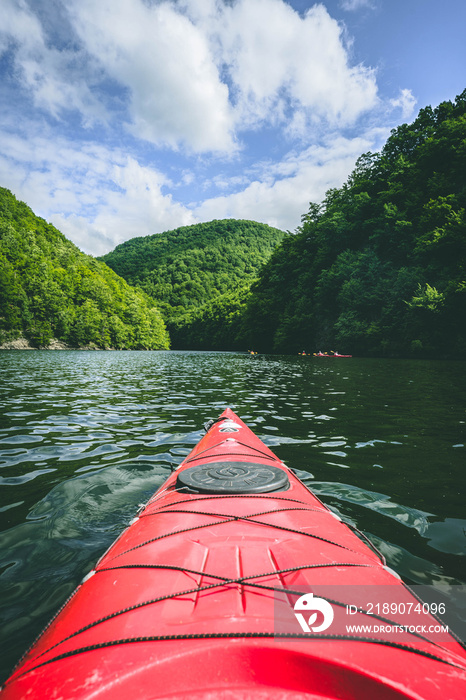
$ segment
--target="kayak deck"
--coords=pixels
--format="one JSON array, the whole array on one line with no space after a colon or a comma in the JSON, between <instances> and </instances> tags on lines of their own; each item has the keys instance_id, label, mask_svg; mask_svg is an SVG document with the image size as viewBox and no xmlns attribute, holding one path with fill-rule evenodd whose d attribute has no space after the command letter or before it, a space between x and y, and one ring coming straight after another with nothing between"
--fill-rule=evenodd
<instances>
[{"instance_id":1,"label":"kayak deck","mask_svg":"<svg viewBox=\"0 0 466 700\"><path fill-rule=\"evenodd\" d=\"M5 699L47 697L117 699L136 694L138 698L184 697L203 698L302 698L436 698L441 690L445 698L460 698L466 695L466 652L452 637L446 646L416 634L400 643L371 635L349 637L329 631L308 635L297 623L292 608L304 591L337 590L338 586L393 587L403 600L413 599L409 591L385 564L383 557L347 527L259 440L233 412L227 409L96 565L12 674L4 689ZM343 610L351 599L341 599L333 607ZM367 622L367 614L358 612L353 622Z\"/></svg>"}]
</instances>

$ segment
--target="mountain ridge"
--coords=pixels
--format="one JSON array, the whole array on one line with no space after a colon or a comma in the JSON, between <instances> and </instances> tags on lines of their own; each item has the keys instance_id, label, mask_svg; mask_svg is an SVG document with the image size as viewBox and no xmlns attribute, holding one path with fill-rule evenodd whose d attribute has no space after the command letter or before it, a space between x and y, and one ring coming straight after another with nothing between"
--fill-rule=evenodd
<instances>
[{"instance_id":1,"label":"mountain ridge","mask_svg":"<svg viewBox=\"0 0 466 700\"><path fill-rule=\"evenodd\" d=\"M166 320L182 315L187 311L201 306L220 295L234 291L239 286L244 286L253 282L273 251L286 235L283 231L255 221L239 219L222 219L185 226L148 236L132 238L117 246L114 250L99 258L131 284L139 287L156 300Z\"/></svg>"},{"instance_id":2,"label":"mountain ridge","mask_svg":"<svg viewBox=\"0 0 466 700\"><path fill-rule=\"evenodd\" d=\"M53 338L70 347L88 347L124 349L168 349L169 338L162 318L153 300L141 290L132 288L104 264L83 253L56 228L34 214L32 210L5 188L0 187L0 346L22 338L31 346L38 348L49 347Z\"/></svg>"}]
</instances>

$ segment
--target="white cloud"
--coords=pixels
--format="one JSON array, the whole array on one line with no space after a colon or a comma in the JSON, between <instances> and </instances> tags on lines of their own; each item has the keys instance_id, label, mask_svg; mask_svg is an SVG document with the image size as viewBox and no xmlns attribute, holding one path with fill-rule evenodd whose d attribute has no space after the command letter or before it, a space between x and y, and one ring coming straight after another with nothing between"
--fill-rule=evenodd
<instances>
[{"instance_id":1,"label":"white cloud","mask_svg":"<svg viewBox=\"0 0 466 700\"><path fill-rule=\"evenodd\" d=\"M403 120L409 119L413 116L415 108L417 101L413 95L411 90L407 89L402 89L400 92L399 97L394 99L390 100L390 104L392 108L397 109L401 109L401 115Z\"/></svg>"},{"instance_id":2,"label":"white cloud","mask_svg":"<svg viewBox=\"0 0 466 700\"><path fill-rule=\"evenodd\" d=\"M285 229L295 229L311 201L320 201L328 188L342 185L359 155L376 144L375 131L356 138L342 137L344 127L354 127L363 113L391 124L391 115L412 113L415 101L408 89L390 103L378 101L376 73L364 65L352 65L342 26L331 17L323 4L315 4L302 16L283 0L53 0L61 15L56 20L48 0L0 0L0 52L9 52L4 65L14 66L5 83L21 104L21 119L8 102L0 117L0 180L37 213L53 223L86 252L99 255L132 237L147 235L203 220L229 217L257 219ZM222 193L200 202L200 191ZM177 201L175 196L198 200L194 205ZM346 1L347 9L356 9L357 0ZM76 113L81 117L78 132Z\"/></svg>"},{"instance_id":3,"label":"white cloud","mask_svg":"<svg viewBox=\"0 0 466 700\"><path fill-rule=\"evenodd\" d=\"M44 134L26 138L1 129L0 136L3 152L0 158L0 183L7 186L20 199L24 200L36 213L52 223L85 252L100 255L112 249L119 243L132 237L148 235L195 222L194 214L182 204L174 201L172 195L163 193L162 188L169 183L164 175L154 169L142 166L137 161L120 150L96 145L76 145L64 139L52 140Z\"/></svg>"},{"instance_id":4,"label":"white cloud","mask_svg":"<svg viewBox=\"0 0 466 700\"><path fill-rule=\"evenodd\" d=\"M131 130L140 138L158 144L177 148L180 144L192 151L229 151L234 150L233 124L227 86L221 81L205 35L184 15L177 11L175 3L166 2L150 6L140 0L80 0L67 0L78 33L90 54L99 61L109 75L129 90Z\"/></svg>"},{"instance_id":5,"label":"white cloud","mask_svg":"<svg viewBox=\"0 0 466 700\"><path fill-rule=\"evenodd\" d=\"M369 8L373 8L374 6L373 0L341 0L340 5L344 10L349 11L356 11L362 8L368 7Z\"/></svg>"},{"instance_id":6,"label":"white cloud","mask_svg":"<svg viewBox=\"0 0 466 700\"><path fill-rule=\"evenodd\" d=\"M86 59L74 50L61 50L48 46L40 21L23 0L3 0L0 12L0 36L2 40L0 47L3 52L14 46L14 65L21 89L29 91L37 107L47 111L57 119L63 110L77 110L83 115L85 123L89 124L105 120L106 116L104 107L94 95L82 75L77 65Z\"/></svg>"},{"instance_id":7,"label":"white cloud","mask_svg":"<svg viewBox=\"0 0 466 700\"><path fill-rule=\"evenodd\" d=\"M136 236L143 236L202 221L232 217L258 220L283 229L293 230L299 225L300 217L308 208L309 201L320 201L328 188L340 186L351 171L357 158L362 152L379 145L382 136L376 131L357 138L347 139L335 134L330 135L322 145L309 147L302 151L291 151L282 160L257 163L246 173L222 180L221 173L214 177L214 183L226 194L210 198L189 208L163 191L168 185L175 192L177 183L172 183L159 171L142 165L122 151L92 144L78 146L64 139L52 141L46 133L27 138L0 129L0 139L3 146L3 155L0 159L0 183L8 186L17 197L26 201L37 214L50 221L85 252L100 255L114 248L117 244ZM180 173L180 184L186 181L186 173ZM235 193L227 192L233 186L241 189Z\"/></svg>"},{"instance_id":8,"label":"white cloud","mask_svg":"<svg viewBox=\"0 0 466 700\"><path fill-rule=\"evenodd\" d=\"M152 169L140 166L135 159L128 158L119 164L113 165L112 180L120 189L119 191L106 191L105 206L101 208L93 221L93 228L103 235L107 235L112 232L110 249L120 242L136 236L144 236L175 228L181 225L188 225L196 221L192 213L181 204L174 201L171 194L165 195L160 191L165 182L165 178Z\"/></svg>"},{"instance_id":9,"label":"white cloud","mask_svg":"<svg viewBox=\"0 0 466 700\"><path fill-rule=\"evenodd\" d=\"M29 11L27 6L23 1L18 3L13 0L3 0L0 10L0 31L5 36L10 36L22 44L27 44L31 45L38 44L43 44L43 39L41 26L35 15Z\"/></svg>"},{"instance_id":10,"label":"white cloud","mask_svg":"<svg viewBox=\"0 0 466 700\"><path fill-rule=\"evenodd\" d=\"M301 152L291 152L283 160L276 163L263 163L256 179L252 181L241 192L211 198L206 200L192 210L198 220L208 220L227 217L257 220L284 230L293 230L299 225L301 215L307 211L310 201L320 202L329 188L341 186L352 170L357 159L362 153L379 144L380 136L379 131L374 131L353 139L347 139L335 134L329 137L323 145L310 147Z\"/></svg>"},{"instance_id":11,"label":"white cloud","mask_svg":"<svg viewBox=\"0 0 466 700\"><path fill-rule=\"evenodd\" d=\"M138 138L160 145L197 152L208 151L234 153L238 130L265 123L296 123L296 113L308 123L317 120L343 125L351 124L364 112L377 104L377 89L374 71L362 65L351 66L340 25L332 19L323 5L313 5L302 18L285 0L238 0L233 3L211 0L191 0L148 3L141 0L63 0L80 42L67 49L49 46L38 18L23 1L6 0L8 21L2 30L16 41L15 61L25 87L31 91L37 104L58 119L65 109L77 109L87 126L109 118L102 82L106 74L126 91L127 125Z\"/></svg>"},{"instance_id":12,"label":"white cloud","mask_svg":"<svg viewBox=\"0 0 466 700\"><path fill-rule=\"evenodd\" d=\"M302 17L282 0L239 0L232 4L225 5L214 21L210 12L203 26L206 34L216 39L224 65L232 85L232 94L239 126L245 127L268 121L279 123L291 118L297 112L311 120L319 119L339 125L353 123L363 112L377 105L377 89L374 71L362 65L350 66L341 26L331 18L323 4L314 5Z\"/></svg>"}]
</instances>

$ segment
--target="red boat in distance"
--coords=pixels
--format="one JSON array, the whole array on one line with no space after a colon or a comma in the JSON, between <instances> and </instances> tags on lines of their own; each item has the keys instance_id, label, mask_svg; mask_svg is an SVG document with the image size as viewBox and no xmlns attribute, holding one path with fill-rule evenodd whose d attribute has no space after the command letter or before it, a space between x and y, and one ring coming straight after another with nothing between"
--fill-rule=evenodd
<instances>
[{"instance_id":1,"label":"red boat in distance","mask_svg":"<svg viewBox=\"0 0 466 700\"><path fill-rule=\"evenodd\" d=\"M351 355L341 354L337 352L325 353L323 353L319 351L318 353L313 353L314 358L315 357L331 357L346 358L350 358L353 356Z\"/></svg>"}]
</instances>

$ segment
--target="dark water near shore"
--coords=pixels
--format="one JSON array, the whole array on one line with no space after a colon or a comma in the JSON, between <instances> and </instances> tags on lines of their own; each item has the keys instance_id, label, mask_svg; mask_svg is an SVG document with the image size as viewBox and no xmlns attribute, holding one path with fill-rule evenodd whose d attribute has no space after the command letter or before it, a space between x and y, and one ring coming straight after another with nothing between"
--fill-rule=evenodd
<instances>
[{"instance_id":1,"label":"dark water near shore","mask_svg":"<svg viewBox=\"0 0 466 700\"><path fill-rule=\"evenodd\" d=\"M185 352L40 352L14 351L0 353L0 678L4 678L18 658L135 513L203 435L203 422L230 405L279 457L292 466L323 501L366 533L385 555L388 562L409 583L423 584L457 583L466 581L466 523L465 500L466 468L466 364L458 362L344 359Z\"/></svg>"}]
</instances>

